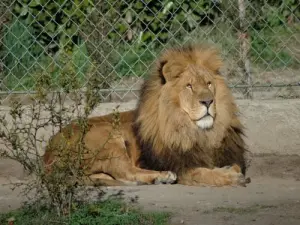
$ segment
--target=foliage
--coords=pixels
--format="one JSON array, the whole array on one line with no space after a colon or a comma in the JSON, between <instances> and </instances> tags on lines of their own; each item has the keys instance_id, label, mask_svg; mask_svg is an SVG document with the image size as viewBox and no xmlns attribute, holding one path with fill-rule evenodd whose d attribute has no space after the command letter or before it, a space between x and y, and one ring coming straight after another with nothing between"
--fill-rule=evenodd
<instances>
[{"instance_id":1,"label":"foliage","mask_svg":"<svg viewBox=\"0 0 300 225\"><path fill-rule=\"evenodd\" d=\"M3 40L3 47L0 53L4 68L0 78L3 80L1 88L5 90L32 90L35 82L34 78L32 74L47 67L49 61L53 61L50 53L54 53L60 55L59 51L68 52L71 56L79 76L84 76L84 72L89 64L89 60L85 46L82 41L78 36L78 30L85 20L87 15L91 12L93 4L90 0L80 1L69 1L61 0L56 2L43 0L19 0L14 2L13 7L13 11L15 15L13 21L5 30ZM58 65L54 77L61 72Z\"/></svg>"},{"instance_id":2,"label":"foliage","mask_svg":"<svg viewBox=\"0 0 300 225\"><path fill-rule=\"evenodd\" d=\"M298 0L285 0L281 1L273 0L266 1L262 0L251 1L248 6L248 13L247 20L249 20L249 24L256 30L266 29L270 28L274 28L282 25L287 26L292 23L296 22L300 20L300 6Z\"/></svg>"},{"instance_id":3,"label":"foliage","mask_svg":"<svg viewBox=\"0 0 300 225\"><path fill-rule=\"evenodd\" d=\"M211 1L207 0L201 1L189 1L185 0L175 1L166 0L162 1L140 1L134 0L126 1L112 1L108 0L108 4L96 6L97 10L101 11L103 17L110 23L111 27L108 36L111 40L116 40L123 39L129 41L137 40L138 43L147 43L154 42L157 44L165 43L172 38L178 38L189 33L199 26L216 25L219 18L222 18L238 28L238 5L229 0L219 1ZM248 26L257 29L265 28L267 26L274 27L291 22L293 20L300 20L299 5L297 0L271 1L256 0L248 3L247 10L247 18Z\"/></svg>"},{"instance_id":4,"label":"foliage","mask_svg":"<svg viewBox=\"0 0 300 225\"><path fill-rule=\"evenodd\" d=\"M293 36L293 32L300 32L293 29L293 24L300 22L300 6L298 0L286 0L282 1L270 0L271 1L256 0L248 4L247 21L249 27L251 39L251 51L250 53L251 61L254 65L258 65L264 68L277 68L296 65L297 61L285 48L286 40L293 40L289 37Z\"/></svg>"},{"instance_id":5,"label":"foliage","mask_svg":"<svg viewBox=\"0 0 300 225\"><path fill-rule=\"evenodd\" d=\"M123 53L118 57L118 59L115 65L115 69L119 77L130 76L135 76L139 77L146 76L147 72L150 68L150 66L154 60L158 52L158 49L152 48L150 48L150 46L146 49L139 48L139 46L129 46L131 47L121 49L119 50Z\"/></svg>"},{"instance_id":6,"label":"foliage","mask_svg":"<svg viewBox=\"0 0 300 225\"><path fill-rule=\"evenodd\" d=\"M5 147L0 149L0 156L10 158L19 162L25 169L34 174L35 179L28 183L24 183L24 194L27 196L32 190L36 191L36 198L41 199L46 199L57 211L59 215L63 214L71 205L77 185L81 183L82 179L88 179L84 172L86 168L82 166L83 156L87 150L83 142L85 135L89 128L87 123L87 119L100 101L100 96L97 91L99 82L97 77L94 72L93 67L90 67L86 77L86 91L84 92L80 89L81 85L80 77L78 77L69 54L60 54L61 62L61 72L55 80L50 72L53 67L50 65L47 70L38 71L34 76L36 79L35 87L36 93L33 97L30 105L24 107L19 100L12 101L11 108L9 113L4 113L0 118L0 144ZM45 129L49 131L51 136L61 129L72 120L77 123L79 130L79 139L76 145L76 156L74 160L70 161L70 146L69 137L65 137L59 145L52 148L62 155L57 162L52 167L52 172L48 174L43 161L43 158L40 153L42 147L48 143L47 137L41 135ZM71 100L73 104L67 104L67 100Z\"/></svg>"},{"instance_id":7,"label":"foliage","mask_svg":"<svg viewBox=\"0 0 300 225\"><path fill-rule=\"evenodd\" d=\"M36 82L36 78L34 74L42 72L43 70L47 70L55 80L60 76L63 70L61 56L63 53L58 53L56 57L52 57L48 55L43 54L43 48L36 40L33 36L32 29L26 26L23 21L19 19L15 19L11 25L7 27L3 40L3 51L1 51L1 56L4 66L4 72L2 75L3 82L2 89L15 90L15 91L24 90L33 90ZM81 83L82 85L86 74L91 64L85 44L81 42L74 46L73 50L69 56L70 61L77 77L80 77Z\"/></svg>"},{"instance_id":8,"label":"foliage","mask_svg":"<svg viewBox=\"0 0 300 225\"><path fill-rule=\"evenodd\" d=\"M90 61L96 62L95 72L101 81L100 88L111 88L113 81L124 76L143 76L157 53L164 47L173 43L181 43L190 38L201 42L211 40L215 43L220 43L225 51L238 53L240 24L238 2L230 0L215 0L191 1L185 0L173 1L169 0L155 1L145 1L131 0L127 1L101 0L68 1L64 0L55 1L39 0L18 0L12 5L17 16L7 30L2 42L4 47L1 51L0 75L3 80L2 89L6 86L10 90L31 90L35 82L31 75L36 71L46 67L54 61L57 65L52 73L53 78L57 78L61 72L56 55L61 51L66 51L73 54L74 67L83 69L76 70L81 78L83 85L85 72L91 63ZM261 66L272 68L294 65L297 60L287 49L294 35L291 29L298 23L300 18L299 1L294 0L275 1L255 0L246 2L246 26L249 32L251 42L250 57L252 66Z\"/></svg>"},{"instance_id":9,"label":"foliage","mask_svg":"<svg viewBox=\"0 0 300 225\"><path fill-rule=\"evenodd\" d=\"M212 24L214 17L218 14L217 1L203 0L205 1L189 1L185 0L177 1L171 1L167 0L161 1L140 1L136 0L124 1L114 1L108 0L109 4L101 8L102 15L113 25L108 35L111 40L118 40L121 38L125 40L132 41L137 39L139 43L146 43L155 42L156 44L165 43L171 38L173 37L174 33L184 31L185 33L193 30L197 25Z\"/></svg>"},{"instance_id":10,"label":"foliage","mask_svg":"<svg viewBox=\"0 0 300 225\"><path fill-rule=\"evenodd\" d=\"M114 69L114 64L117 59L118 55L118 48L122 47L124 43L111 43L107 38L108 33L112 26L108 22L107 18L103 16L100 9L106 5L103 0L94 0L94 5L95 9L86 17L87 23L81 29L79 34L81 39L84 40L87 50L89 56L92 61L96 62L95 72L101 81L100 88L110 88L111 83L116 78Z\"/></svg>"},{"instance_id":11,"label":"foliage","mask_svg":"<svg viewBox=\"0 0 300 225\"><path fill-rule=\"evenodd\" d=\"M10 12L10 8L11 0L3 0L1 1L0 2L0 13L1 17L0 24L0 47L1 45L2 33L4 26L4 24L8 23L9 22L10 22L12 16Z\"/></svg>"},{"instance_id":12,"label":"foliage","mask_svg":"<svg viewBox=\"0 0 300 225\"><path fill-rule=\"evenodd\" d=\"M60 89L62 84L67 84L67 83L71 84L76 81L78 82L77 88L80 88L87 79L89 75L89 71L95 68L91 61L84 43L80 43L80 44L74 47L73 53L67 55L63 53L59 54L54 58L50 57L45 57L40 61L44 68L41 68L40 73L46 70L50 74L53 84L55 84L54 89ZM59 80L64 79L65 81ZM34 84L34 79L33 82Z\"/></svg>"},{"instance_id":13,"label":"foliage","mask_svg":"<svg viewBox=\"0 0 300 225\"><path fill-rule=\"evenodd\" d=\"M25 77L27 83L27 79L30 75L35 69L33 65L35 65L41 55L43 50L42 47L37 44L32 36L31 29L26 27L26 26L22 21L18 20L14 20L12 24L7 28L3 38L3 51L1 51L1 57L4 64L5 70L9 80L6 82L9 87L9 83L15 83L21 79ZM16 82L12 81L16 79Z\"/></svg>"},{"instance_id":14,"label":"foliage","mask_svg":"<svg viewBox=\"0 0 300 225\"><path fill-rule=\"evenodd\" d=\"M72 51L74 44L77 44L79 40L78 35L78 30L85 21L87 15L89 15L93 9L93 4L92 0L74 0L70 1L66 0L51 1L45 0L16 0L15 2L14 13L26 22L26 26L34 28L34 35L39 41L43 47L45 47L47 52L55 53L59 50L63 49L67 52Z\"/></svg>"},{"instance_id":15,"label":"foliage","mask_svg":"<svg viewBox=\"0 0 300 225\"><path fill-rule=\"evenodd\" d=\"M110 200L99 203L92 203L86 204L75 203L73 204L71 214L59 217L55 216L55 212L50 208L45 206L41 207L32 206L28 206L16 211L5 214L0 214L0 224L7 224L7 219L14 218L14 225L33 225L42 224L46 225L55 224L67 224L78 225L82 224L97 225L101 224L110 225L132 225L136 224L143 225L163 225L168 223L169 213L151 212L146 213L124 203L114 200Z\"/></svg>"},{"instance_id":16,"label":"foliage","mask_svg":"<svg viewBox=\"0 0 300 225\"><path fill-rule=\"evenodd\" d=\"M292 57L282 46L283 44L282 40L288 37L288 31L284 30L284 32L281 28L277 28L277 33L275 34L273 30L268 29L262 30L259 32L255 30L249 30L252 38L251 43L251 49L250 53L251 61L253 64L261 66L264 68L278 68L287 66L292 66L297 64L297 60ZM281 30L283 36L279 34Z\"/></svg>"}]
</instances>

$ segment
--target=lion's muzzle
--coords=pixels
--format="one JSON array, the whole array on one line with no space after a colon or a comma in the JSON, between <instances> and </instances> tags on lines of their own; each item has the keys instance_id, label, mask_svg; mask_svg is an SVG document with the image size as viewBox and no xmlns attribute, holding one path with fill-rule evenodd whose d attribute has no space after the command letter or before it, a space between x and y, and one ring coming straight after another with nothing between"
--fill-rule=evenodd
<instances>
[{"instance_id":1,"label":"lion's muzzle","mask_svg":"<svg viewBox=\"0 0 300 225\"><path fill-rule=\"evenodd\" d=\"M213 126L214 120L214 119L211 115L207 114L207 115L201 118L200 120L196 121L197 126L202 129L209 129Z\"/></svg>"},{"instance_id":2,"label":"lion's muzzle","mask_svg":"<svg viewBox=\"0 0 300 225\"><path fill-rule=\"evenodd\" d=\"M204 105L205 105L208 109L213 102L213 99L208 99L210 100L200 101L200 103Z\"/></svg>"}]
</instances>

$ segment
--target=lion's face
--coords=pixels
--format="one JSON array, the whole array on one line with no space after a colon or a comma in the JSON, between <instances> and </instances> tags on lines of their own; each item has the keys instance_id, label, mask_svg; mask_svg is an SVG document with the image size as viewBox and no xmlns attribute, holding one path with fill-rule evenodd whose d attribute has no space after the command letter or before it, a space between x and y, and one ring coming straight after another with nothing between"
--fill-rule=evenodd
<instances>
[{"instance_id":1,"label":"lion's face","mask_svg":"<svg viewBox=\"0 0 300 225\"><path fill-rule=\"evenodd\" d=\"M215 114L214 84L213 77L209 72L201 68L196 66L190 65L181 76L177 87L180 91L178 92L179 96L180 107L187 113L191 120L195 122L199 128L204 129L208 129L212 127L214 122Z\"/></svg>"},{"instance_id":2,"label":"lion's face","mask_svg":"<svg viewBox=\"0 0 300 225\"><path fill-rule=\"evenodd\" d=\"M171 87L175 92L172 91L174 95L178 98L179 106L198 127L202 129L209 129L213 127L214 122L216 114L216 103L214 98L215 94L215 86L213 76L211 72L200 67L200 66L191 64L187 66L185 70L179 75L177 79L172 82Z\"/></svg>"}]
</instances>

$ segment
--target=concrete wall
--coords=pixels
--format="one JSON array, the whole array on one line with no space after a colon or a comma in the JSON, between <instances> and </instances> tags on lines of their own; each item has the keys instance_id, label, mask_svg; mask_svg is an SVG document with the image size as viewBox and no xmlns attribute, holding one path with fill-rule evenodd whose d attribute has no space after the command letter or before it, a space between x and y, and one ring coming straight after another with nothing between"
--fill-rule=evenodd
<instances>
[{"instance_id":1,"label":"concrete wall","mask_svg":"<svg viewBox=\"0 0 300 225\"><path fill-rule=\"evenodd\" d=\"M289 154L296 154L300 155L300 99L283 99L281 100L238 100L236 101L240 108L241 114L241 119L246 128L246 136L247 134L246 142L249 148L252 153L266 153ZM136 107L136 101L128 101L130 102L114 103L102 103L95 111L92 115L101 115L112 112L113 109L118 105L120 105L119 111L132 109L132 108ZM3 105L0 109L0 114L8 113L9 108Z\"/></svg>"},{"instance_id":2,"label":"concrete wall","mask_svg":"<svg viewBox=\"0 0 300 225\"><path fill-rule=\"evenodd\" d=\"M300 155L300 99L281 99L279 100L236 100L241 112L241 119L246 128L246 142L251 152L256 154L261 153L292 154L296 154ZM104 103L95 111L94 115L110 113L115 106L120 105L119 111L135 108L136 104L136 100L124 103Z\"/></svg>"}]
</instances>

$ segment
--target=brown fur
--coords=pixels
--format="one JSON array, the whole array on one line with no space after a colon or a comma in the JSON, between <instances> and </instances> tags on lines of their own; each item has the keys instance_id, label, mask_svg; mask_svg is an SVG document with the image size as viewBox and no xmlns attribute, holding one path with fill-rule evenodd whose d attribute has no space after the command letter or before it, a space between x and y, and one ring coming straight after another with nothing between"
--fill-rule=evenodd
<instances>
[{"instance_id":1,"label":"brown fur","mask_svg":"<svg viewBox=\"0 0 300 225\"><path fill-rule=\"evenodd\" d=\"M244 156L246 149L242 138L243 132L243 127L237 116L238 110L232 95L219 71L222 61L215 49L203 46L189 46L180 48L176 48L165 51L157 62L154 70L144 84L141 91L138 109L120 113L121 126L118 131L113 131L113 138L100 149L92 163L86 159L85 163L91 164L86 173L97 183L112 185L139 183L171 183L176 182L188 185L214 185L218 186L233 185L244 185L250 181L244 178L246 168ZM88 149L93 153L104 144L112 128L111 124L113 116L111 115L89 118L90 129L85 138L85 143ZM50 142L45 154L46 165L56 160L55 146L60 145L61 137L74 124L66 127L62 132L55 135ZM74 144L78 136L73 135L70 142ZM111 178L103 178L103 174Z\"/></svg>"}]
</instances>

